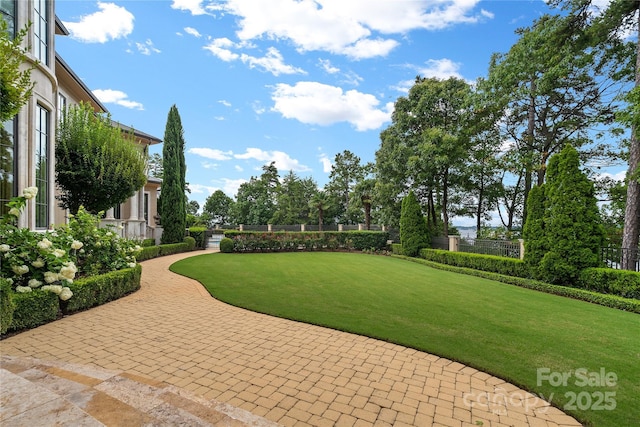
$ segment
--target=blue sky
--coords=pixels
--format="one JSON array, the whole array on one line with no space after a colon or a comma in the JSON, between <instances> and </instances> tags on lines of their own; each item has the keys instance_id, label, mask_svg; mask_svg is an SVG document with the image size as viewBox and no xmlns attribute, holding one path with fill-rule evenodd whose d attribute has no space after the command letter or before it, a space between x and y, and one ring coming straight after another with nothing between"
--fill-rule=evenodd
<instances>
[{"instance_id":1,"label":"blue sky","mask_svg":"<svg viewBox=\"0 0 640 427\"><path fill-rule=\"evenodd\" d=\"M56 13L70 32L70 36L56 38L56 50L107 107L113 119L162 139L169 109L175 103L181 115L186 144L187 179L191 189L190 199L203 204L208 195L220 188L232 198L240 184L261 173L261 166L274 161L282 176L291 170L301 177L312 176L321 188L327 182L334 155L347 149L359 156L363 162L374 161L381 131L389 125L395 99L407 93L416 75L446 78L453 75L471 81L486 74L491 53L507 51L516 40L515 29L526 26L550 9L542 0L220 0L132 0L126 1L56 0ZM162 147L157 145L150 151L161 153Z\"/></svg>"}]
</instances>

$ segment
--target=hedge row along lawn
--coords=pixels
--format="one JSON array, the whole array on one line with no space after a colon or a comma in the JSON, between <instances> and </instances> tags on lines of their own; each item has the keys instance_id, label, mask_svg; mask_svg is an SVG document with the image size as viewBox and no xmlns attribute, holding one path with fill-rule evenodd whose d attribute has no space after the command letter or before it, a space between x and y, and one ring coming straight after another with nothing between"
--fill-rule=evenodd
<instances>
[{"instance_id":1,"label":"hedge row along lawn","mask_svg":"<svg viewBox=\"0 0 640 427\"><path fill-rule=\"evenodd\" d=\"M199 280L214 297L224 302L251 310L364 335L400 344L461 362L504 379L550 400L556 406L583 422L598 426L619 426L636 425L640 419L640 315L534 291L475 277L438 270L396 258L350 253L278 253L274 254L209 254L188 258L171 265L171 271ZM595 382L595 373L616 374L615 385L584 386L574 372L583 368ZM571 373L566 386L552 386L548 380L537 385L538 368L561 373ZM590 410L599 399L602 407L611 407L611 393L607 402L599 398L606 392L614 392L615 410Z\"/></svg>"}]
</instances>

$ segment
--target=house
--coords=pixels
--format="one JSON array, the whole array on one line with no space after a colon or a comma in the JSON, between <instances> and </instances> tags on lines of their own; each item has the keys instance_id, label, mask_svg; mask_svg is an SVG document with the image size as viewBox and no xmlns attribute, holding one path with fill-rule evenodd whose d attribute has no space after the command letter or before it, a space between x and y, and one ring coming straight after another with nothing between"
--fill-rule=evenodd
<instances>
[{"instance_id":1,"label":"house","mask_svg":"<svg viewBox=\"0 0 640 427\"><path fill-rule=\"evenodd\" d=\"M39 187L35 203L30 203L19 219L19 226L35 230L46 230L52 226L67 223L68 212L59 207L56 197L55 170L55 138L57 124L65 107L82 102L90 103L96 112L107 113L107 109L95 96L55 50L55 37L70 34L62 23L55 15L55 0L0 0L0 17L8 22L11 35L33 22L23 43L29 47L25 67L32 67L31 78L35 85L32 96L16 117L4 124L4 131L0 140L0 215L6 212L5 204L13 197L21 194L24 188L32 186ZM107 212L103 223L117 225L122 235L137 238L155 237L158 189L161 182L157 179L149 179L146 185L135 193L129 200ZM161 143L161 139L128 127L113 123L134 136L132 143L139 145L141 150L146 153L150 145Z\"/></svg>"}]
</instances>

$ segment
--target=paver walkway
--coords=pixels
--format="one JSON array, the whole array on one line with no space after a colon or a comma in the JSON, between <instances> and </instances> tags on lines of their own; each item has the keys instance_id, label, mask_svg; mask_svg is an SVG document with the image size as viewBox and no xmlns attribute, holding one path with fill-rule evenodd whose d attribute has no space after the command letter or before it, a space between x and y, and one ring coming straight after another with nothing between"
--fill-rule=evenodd
<instances>
[{"instance_id":1,"label":"paver walkway","mask_svg":"<svg viewBox=\"0 0 640 427\"><path fill-rule=\"evenodd\" d=\"M202 397L235 406L285 426L377 426L402 425L425 426L580 426L578 422L535 396L497 378L458 363L394 344L320 327L268 316L233 307L213 299L198 282L171 273L167 268L174 262L194 253L159 258L143 262L142 289L124 298L11 337L0 342L0 350L3 355L34 358L97 367L163 382Z\"/></svg>"}]
</instances>

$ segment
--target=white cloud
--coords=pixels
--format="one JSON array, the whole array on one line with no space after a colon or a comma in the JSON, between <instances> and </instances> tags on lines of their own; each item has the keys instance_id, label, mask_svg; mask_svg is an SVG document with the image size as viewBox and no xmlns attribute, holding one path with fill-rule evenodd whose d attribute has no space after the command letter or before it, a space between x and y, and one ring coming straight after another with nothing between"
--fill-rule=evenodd
<instances>
[{"instance_id":1,"label":"white cloud","mask_svg":"<svg viewBox=\"0 0 640 427\"><path fill-rule=\"evenodd\" d=\"M218 38L211 41L208 45L204 46L204 49L208 50L215 56L222 60L222 61L229 62L237 60L241 56L228 48L234 47L235 45L230 39L226 38Z\"/></svg>"},{"instance_id":2,"label":"white cloud","mask_svg":"<svg viewBox=\"0 0 640 427\"><path fill-rule=\"evenodd\" d=\"M195 184L189 183L189 188L193 194L206 194L210 195L212 194L220 188L215 187L198 184Z\"/></svg>"},{"instance_id":3,"label":"white cloud","mask_svg":"<svg viewBox=\"0 0 640 427\"><path fill-rule=\"evenodd\" d=\"M419 75L426 78L435 78L445 80L451 77L459 78L464 80L464 78L459 72L461 64L452 61L452 60L445 58L440 59L431 59L425 62L425 66L408 66L412 69ZM393 88L401 92L408 93L410 89L415 83L415 79L411 80L406 80L401 82ZM474 82L466 81L472 83Z\"/></svg>"},{"instance_id":4,"label":"white cloud","mask_svg":"<svg viewBox=\"0 0 640 427\"><path fill-rule=\"evenodd\" d=\"M302 69L285 64L282 54L274 47L269 47L266 56L260 58L252 56L243 53L240 57L243 63L248 64L250 68L259 67L263 68L266 71L271 73L275 76L282 74L306 74Z\"/></svg>"},{"instance_id":5,"label":"white cloud","mask_svg":"<svg viewBox=\"0 0 640 427\"><path fill-rule=\"evenodd\" d=\"M203 15L208 13L202 5L202 0L173 0L171 7L172 8L177 10L181 10L191 12L192 15Z\"/></svg>"},{"instance_id":6,"label":"white cloud","mask_svg":"<svg viewBox=\"0 0 640 427\"><path fill-rule=\"evenodd\" d=\"M308 124L329 125L340 122L349 122L359 131L365 131L379 128L382 124L390 120L393 107L393 103L388 103L382 110L378 107L380 102L375 96L352 90L344 92L341 88L314 82L298 82L294 87L287 84L277 84L271 98L276 102L272 110L280 113L286 118L292 118Z\"/></svg>"},{"instance_id":7,"label":"white cloud","mask_svg":"<svg viewBox=\"0 0 640 427\"><path fill-rule=\"evenodd\" d=\"M143 104L128 99L128 95L122 91L109 89L97 89L92 91L99 100L104 103L110 103L122 106L131 109L144 110Z\"/></svg>"},{"instance_id":8,"label":"white cloud","mask_svg":"<svg viewBox=\"0 0 640 427\"><path fill-rule=\"evenodd\" d=\"M261 115L265 113L266 112L266 108L263 106L262 105L260 101L255 101L252 103L252 107L255 113L259 115Z\"/></svg>"},{"instance_id":9,"label":"white cloud","mask_svg":"<svg viewBox=\"0 0 640 427\"><path fill-rule=\"evenodd\" d=\"M241 166L237 165L234 166L234 167L236 171L241 172L245 171L244 170Z\"/></svg>"},{"instance_id":10,"label":"white cloud","mask_svg":"<svg viewBox=\"0 0 640 427\"><path fill-rule=\"evenodd\" d=\"M623 170L616 173L606 172L604 172L597 174L597 178L600 179L608 178L618 182L622 182L626 180L627 170Z\"/></svg>"},{"instance_id":11,"label":"white cloud","mask_svg":"<svg viewBox=\"0 0 640 427\"><path fill-rule=\"evenodd\" d=\"M472 23L491 18L491 13L486 11L473 12L479 0L417 0L411 1L327 0L302 1L298 0L222 0L218 2L217 9L239 17L239 28L237 35L242 40L250 40L259 38L288 39L301 51L322 50L337 54L343 54L358 58L366 58L387 55L399 42L379 35L399 34L403 35L412 30L434 30L446 28L459 23Z\"/></svg>"},{"instance_id":12,"label":"white cloud","mask_svg":"<svg viewBox=\"0 0 640 427\"><path fill-rule=\"evenodd\" d=\"M193 154L209 159L223 161L232 159L233 152L229 151L225 152L221 150L208 148L190 148L187 152Z\"/></svg>"},{"instance_id":13,"label":"white cloud","mask_svg":"<svg viewBox=\"0 0 640 427\"><path fill-rule=\"evenodd\" d=\"M236 154L233 156L237 159L251 159L263 162L266 164L274 162L277 169L283 171L287 171L291 170L299 172L310 171L311 169L304 165L300 164L298 160L292 158L286 153L279 151L265 151L258 148L247 148L246 152L242 154Z\"/></svg>"},{"instance_id":14,"label":"white cloud","mask_svg":"<svg viewBox=\"0 0 640 427\"><path fill-rule=\"evenodd\" d=\"M220 100L217 102L225 106L226 107L231 107L232 105L229 101L225 100Z\"/></svg>"},{"instance_id":15,"label":"white cloud","mask_svg":"<svg viewBox=\"0 0 640 427\"><path fill-rule=\"evenodd\" d=\"M110 40L128 36L133 31L134 23L134 15L123 7L110 3L98 2L97 6L101 10L89 15L82 16L79 22L63 22L70 32L72 38L89 43L104 43Z\"/></svg>"},{"instance_id":16,"label":"white cloud","mask_svg":"<svg viewBox=\"0 0 640 427\"><path fill-rule=\"evenodd\" d=\"M333 165L331 161L327 155L323 153L319 156L319 160L323 167L323 172L326 173L330 173Z\"/></svg>"},{"instance_id":17,"label":"white cloud","mask_svg":"<svg viewBox=\"0 0 640 427\"><path fill-rule=\"evenodd\" d=\"M248 182L246 179L238 179L232 180L234 179L222 178L223 186L222 191L230 197L234 198L238 191L238 189L243 183Z\"/></svg>"},{"instance_id":18,"label":"white cloud","mask_svg":"<svg viewBox=\"0 0 640 427\"><path fill-rule=\"evenodd\" d=\"M145 43L142 43L136 42L136 46L139 52L144 55L151 55L151 53L160 53L162 52L158 49L154 47L153 42L149 39L147 39Z\"/></svg>"},{"instance_id":19,"label":"white cloud","mask_svg":"<svg viewBox=\"0 0 640 427\"><path fill-rule=\"evenodd\" d=\"M198 38L202 37L201 36L201 35L195 28L189 27L185 27L184 30L186 33Z\"/></svg>"},{"instance_id":20,"label":"white cloud","mask_svg":"<svg viewBox=\"0 0 640 427\"><path fill-rule=\"evenodd\" d=\"M340 72L340 69L332 65L330 60L319 59L319 63L321 68L326 72L330 74L334 74Z\"/></svg>"},{"instance_id":21,"label":"white cloud","mask_svg":"<svg viewBox=\"0 0 640 427\"><path fill-rule=\"evenodd\" d=\"M218 121L222 121L226 120L224 116L215 116L214 119Z\"/></svg>"}]
</instances>

